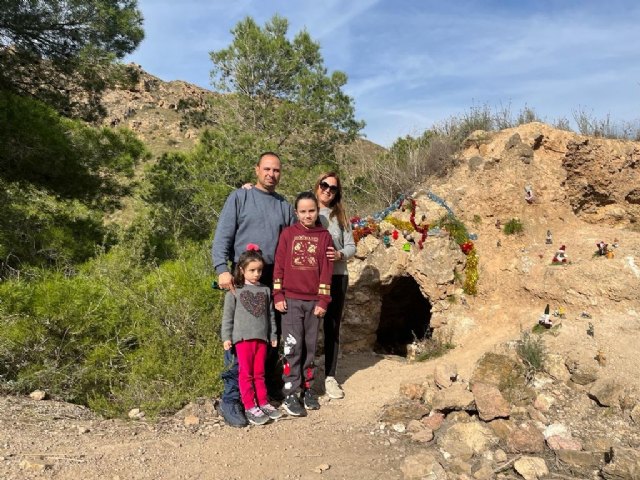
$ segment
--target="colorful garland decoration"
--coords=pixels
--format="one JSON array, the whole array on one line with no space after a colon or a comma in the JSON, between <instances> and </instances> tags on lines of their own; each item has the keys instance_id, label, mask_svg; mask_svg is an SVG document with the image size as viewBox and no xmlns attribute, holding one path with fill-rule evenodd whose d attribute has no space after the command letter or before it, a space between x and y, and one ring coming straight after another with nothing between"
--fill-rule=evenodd
<instances>
[{"instance_id":1,"label":"colorful garland decoration","mask_svg":"<svg viewBox=\"0 0 640 480\"><path fill-rule=\"evenodd\" d=\"M421 250L428 235L438 235L441 230L438 226L429 230L429 225L424 222L417 224L415 220L416 202L413 198L402 195L386 209L368 216L364 219L358 216L354 216L350 220L352 226L354 239L356 243L366 236L372 234L379 236L380 232L379 223L384 220L395 227L391 235L387 232L381 237L386 248L392 244L389 235L394 240L398 240L400 233L414 231L421 235L418 245ZM479 258L473 240L477 240L477 234L468 233L464 227L464 241L458 240L461 251L467 256L465 280L463 286L464 292L471 295L477 294L478 270ZM444 208L452 219L456 218L453 211L443 199L429 191L421 190L415 193L423 193L432 201ZM403 208L407 203L411 210L409 223L391 216L394 211ZM403 246L403 250L410 251L410 245L407 241Z\"/></svg>"},{"instance_id":2,"label":"colorful garland decoration","mask_svg":"<svg viewBox=\"0 0 640 480\"><path fill-rule=\"evenodd\" d=\"M428 224L424 224L417 225L415 221L416 202L412 197L403 201L403 205L408 199L411 209L410 218L410 222L412 226L415 231L421 234L421 238L418 242L419 249L422 250L424 242L427 237L429 226Z\"/></svg>"}]
</instances>

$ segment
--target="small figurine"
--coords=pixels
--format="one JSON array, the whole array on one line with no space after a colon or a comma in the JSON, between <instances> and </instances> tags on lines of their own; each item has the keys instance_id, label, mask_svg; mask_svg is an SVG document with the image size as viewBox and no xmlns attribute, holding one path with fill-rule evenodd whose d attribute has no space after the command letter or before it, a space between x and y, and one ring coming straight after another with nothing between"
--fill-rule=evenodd
<instances>
[{"instance_id":1,"label":"small figurine","mask_svg":"<svg viewBox=\"0 0 640 480\"><path fill-rule=\"evenodd\" d=\"M496 245L496 247L499 247L497 248L501 247L501 241L499 240L497 240Z\"/></svg>"},{"instance_id":2,"label":"small figurine","mask_svg":"<svg viewBox=\"0 0 640 480\"><path fill-rule=\"evenodd\" d=\"M390 247L391 243L390 237L388 232L385 232L384 236L383 234L383 243L386 248Z\"/></svg>"},{"instance_id":3,"label":"small figurine","mask_svg":"<svg viewBox=\"0 0 640 480\"><path fill-rule=\"evenodd\" d=\"M550 328L552 327L552 323L550 317L550 308L549 304L547 304L544 311L544 314L539 317L538 323L546 328Z\"/></svg>"},{"instance_id":4,"label":"small figurine","mask_svg":"<svg viewBox=\"0 0 640 480\"><path fill-rule=\"evenodd\" d=\"M562 245L556 252L552 260L552 263L556 264L561 263L567 263L568 259L566 253L566 249L565 245Z\"/></svg>"},{"instance_id":5,"label":"small figurine","mask_svg":"<svg viewBox=\"0 0 640 480\"><path fill-rule=\"evenodd\" d=\"M529 205L533 203L535 198L533 192L531 185L527 185L526 187L525 185L525 199Z\"/></svg>"},{"instance_id":6,"label":"small figurine","mask_svg":"<svg viewBox=\"0 0 640 480\"><path fill-rule=\"evenodd\" d=\"M408 242L406 242L403 246L403 250L406 252L410 252L411 250L411 244Z\"/></svg>"},{"instance_id":7,"label":"small figurine","mask_svg":"<svg viewBox=\"0 0 640 480\"><path fill-rule=\"evenodd\" d=\"M549 245L553 243L552 240L552 234L550 230L547 230L546 235L546 239L545 243Z\"/></svg>"},{"instance_id":8,"label":"small figurine","mask_svg":"<svg viewBox=\"0 0 640 480\"><path fill-rule=\"evenodd\" d=\"M501 223L500 219L496 219L495 226L499 231L501 228Z\"/></svg>"},{"instance_id":9,"label":"small figurine","mask_svg":"<svg viewBox=\"0 0 640 480\"><path fill-rule=\"evenodd\" d=\"M602 241L601 241L596 244L598 248L598 254L601 256L606 256L608 252L608 244Z\"/></svg>"}]
</instances>

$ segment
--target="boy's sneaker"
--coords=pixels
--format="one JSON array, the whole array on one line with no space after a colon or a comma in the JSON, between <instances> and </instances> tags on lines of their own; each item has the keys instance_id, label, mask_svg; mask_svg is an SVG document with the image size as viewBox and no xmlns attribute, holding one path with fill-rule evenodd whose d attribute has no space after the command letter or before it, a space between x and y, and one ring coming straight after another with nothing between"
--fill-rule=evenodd
<instances>
[{"instance_id":1,"label":"boy's sneaker","mask_svg":"<svg viewBox=\"0 0 640 480\"><path fill-rule=\"evenodd\" d=\"M317 398L310 389L306 389L303 395L305 408L309 410L318 410L320 407L320 405Z\"/></svg>"},{"instance_id":2,"label":"boy's sneaker","mask_svg":"<svg viewBox=\"0 0 640 480\"><path fill-rule=\"evenodd\" d=\"M217 407L219 414L223 417L226 424L233 427L241 428L247 426L248 424L247 420L243 412L243 408L239 402L228 402L220 401Z\"/></svg>"},{"instance_id":3,"label":"boy's sneaker","mask_svg":"<svg viewBox=\"0 0 640 480\"><path fill-rule=\"evenodd\" d=\"M334 377L328 376L325 380L325 391L327 395L332 399L340 399L344 397L344 393L337 381Z\"/></svg>"},{"instance_id":4,"label":"boy's sneaker","mask_svg":"<svg viewBox=\"0 0 640 480\"><path fill-rule=\"evenodd\" d=\"M275 420L280 418L283 414L277 409L270 404L268 403L267 403L261 406L260 405L260 410L271 419Z\"/></svg>"},{"instance_id":5,"label":"boy's sneaker","mask_svg":"<svg viewBox=\"0 0 640 480\"><path fill-rule=\"evenodd\" d=\"M269 417L258 407L255 406L250 409L244 411L247 419L251 424L258 425L263 425L269 421Z\"/></svg>"},{"instance_id":6,"label":"boy's sneaker","mask_svg":"<svg viewBox=\"0 0 640 480\"><path fill-rule=\"evenodd\" d=\"M304 416L306 413L300 402L299 398L294 394L290 394L286 396L282 405L284 409L289 415L296 416Z\"/></svg>"}]
</instances>

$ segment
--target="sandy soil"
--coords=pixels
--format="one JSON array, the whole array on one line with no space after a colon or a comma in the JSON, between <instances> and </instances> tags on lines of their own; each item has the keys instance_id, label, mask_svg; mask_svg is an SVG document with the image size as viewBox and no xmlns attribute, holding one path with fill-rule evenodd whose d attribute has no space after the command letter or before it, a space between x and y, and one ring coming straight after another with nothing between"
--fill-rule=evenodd
<instances>
[{"instance_id":1,"label":"sandy soil","mask_svg":"<svg viewBox=\"0 0 640 480\"><path fill-rule=\"evenodd\" d=\"M27 398L0 397L0 479L42 478L69 479L194 479L310 479L314 478L337 479L401 479L399 466L404 457L419 447L401 436L379 428L377 421L382 407L397 397L400 384L406 381L421 381L433 372L434 362L410 363L399 357L386 357L370 353L349 355L342 358L339 378L343 383L346 395L341 401L322 398L322 408L303 418L284 418L266 426L237 429L224 426L208 399L199 406L201 422L198 426L184 426L183 413L157 422L110 420L99 419L89 411L77 406L46 400L38 402ZM478 335L473 345L453 350L446 359L460 365L461 375L470 374L473 361L499 339L486 335Z\"/></svg>"}]
</instances>

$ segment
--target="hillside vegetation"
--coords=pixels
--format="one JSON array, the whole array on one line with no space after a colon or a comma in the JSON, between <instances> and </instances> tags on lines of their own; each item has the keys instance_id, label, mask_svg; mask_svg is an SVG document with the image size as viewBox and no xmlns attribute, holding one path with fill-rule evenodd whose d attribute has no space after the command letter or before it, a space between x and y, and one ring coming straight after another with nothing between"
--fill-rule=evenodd
<instances>
[{"instance_id":1,"label":"hillside vegetation","mask_svg":"<svg viewBox=\"0 0 640 480\"><path fill-rule=\"evenodd\" d=\"M388 151L358 137L364 123L356 119L353 102L342 90L348 78L341 72L327 73L318 45L305 31L288 40L286 20L276 16L262 28L248 17L235 27L232 45L212 54L216 93L181 82L165 83L135 67L125 68L112 62L134 48L142 37L136 9L122 11L130 41L95 53L91 41L59 54L60 59L39 65L45 53L21 48L0 45L3 76L0 86L0 193L3 201L0 222L0 392L23 393L43 388L56 398L84 404L110 415L119 415L137 406L152 415L175 410L196 396L215 396L220 392L221 344L219 339L221 292L210 288L214 277L209 258L210 239L224 200L233 189L252 179L253 166L260 151L276 150L286 159L281 191L288 196L310 188L319 172L332 169L341 174L350 213L365 215L385 207L426 179L440 185L439 195L463 206L464 183L447 183L465 162L463 150L474 130L494 131L536 119L530 110L514 118L479 108L434 126L420 136L400 138ZM30 65L75 74L87 59L102 60L103 77L93 70L98 85L82 84L81 95L54 99L33 90L16 89L25 71L9 69L17 55ZM596 190L581 189L576 179L574 204L587 215ZM105 112L90 108L94 97L103 96ZM85 123L82 118L98 119L104 113L101 127ZM259 75L249 77L239 65L253 68ZM30 12L33 22L45 12ZM246 45L259 56L246 56ZM483 144L477 134L472 141Z\"/></svg>"}]
</instances>

